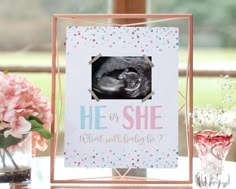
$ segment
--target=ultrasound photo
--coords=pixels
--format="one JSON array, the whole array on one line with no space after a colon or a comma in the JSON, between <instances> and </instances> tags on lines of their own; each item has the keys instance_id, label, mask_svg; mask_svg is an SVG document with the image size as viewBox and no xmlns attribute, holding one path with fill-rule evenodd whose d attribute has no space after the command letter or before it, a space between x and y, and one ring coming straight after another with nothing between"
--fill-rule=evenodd
<instances>
[{"instance_id":1,"label":"ultrasound photo","mask_svg":"<svg viewBox=\"0 0 236 189\"><path fill-rule=\"evenodd\" d=\"M148 95L151 91L151 72L152 70L150 64L146 61L144 57L140 56L126 56L124 57L101 57L92 64L92 89L93 91L99 99L142 99ZM148 57L150 61L152 61L151 57ZM91 57L92 59L95 57ZM90 98L94 99L93 97Z\"/></svg>"}]
</instances>

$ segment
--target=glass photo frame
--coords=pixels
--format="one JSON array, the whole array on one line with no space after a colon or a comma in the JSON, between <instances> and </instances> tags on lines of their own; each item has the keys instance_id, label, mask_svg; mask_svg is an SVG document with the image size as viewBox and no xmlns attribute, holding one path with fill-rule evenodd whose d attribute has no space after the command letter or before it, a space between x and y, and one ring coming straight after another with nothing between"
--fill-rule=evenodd
<instances>
[{"instance_id":1,"label":"glass photo frame","mask_svg":"<svg viewBox=\"0 0 236 189\"><path fill-rule=\"evenodd\" d=\"M193 160L192 123L189 114L193 108L193 18L191 14L98 14L59 15L53 15L52 32L52 107L54 120L52 126L52 132L55 136L51 142L51 146L50 161L51 169L50 173L51 183L58 184L64 184L68 183L75 184L99 184L103 185L110 184L192 184L193 168ZM64 159L66 154L65 149L66 142L64 136L65 127L64 123L66 122L64 117L65 109L65 90L66 79L65 72L66 66L65 59L67 51L64 49L68 44L65 38L66 27L75 27L73 28L86 27L92 28L97 27L103 28L106 27L126 28L155 27L167 28L172 27L178 28L179 33L178 50L178 87L178 91L175 92L178 94L178 126L178 151L176 152L178 156L178 167L169 169L164 167L159 168L145 167L137 168L133 167L129 167L116 168L115 166L102 168L70 167L65 166ZM105 95L100 94L101 89L96 91L96 85L91 84L88 93L91 100L96 101L96 97L103 100L124 97L124 93L121 95L110 93ZM140 80L136 78L134 83L125 84L126 80L119 83L126 91L130 91L134 88L140 85ZM94 54L90 57L93 61L97 56L100 63L105 65L105 61L112 58L117 61L117 57L104 55ZM131 56L132 53L121 58L126 59L145 59L151 64L156 62L147 55ZM155 92L152 87L148 92L135 98L137 100L147 100L155 97ZM138 19L146 20L143 22L124 24L115 23L117 19ZM116 75L121 78L127 78L128 73L124 76L125 73L115 71L112 76ZM139 76L131 69L124 69L134 78ZM94 74L101 68L94 66ZM128 100L135 100L129 95L127 95ZM173 74L166 69L166 75ZM167 39L167 43L173 44ZM106 74L106 78L112 75ZM119 91L116 88L111 90ZM87 39L92 41L94 39Z\"/></svg>"}]
</instances>

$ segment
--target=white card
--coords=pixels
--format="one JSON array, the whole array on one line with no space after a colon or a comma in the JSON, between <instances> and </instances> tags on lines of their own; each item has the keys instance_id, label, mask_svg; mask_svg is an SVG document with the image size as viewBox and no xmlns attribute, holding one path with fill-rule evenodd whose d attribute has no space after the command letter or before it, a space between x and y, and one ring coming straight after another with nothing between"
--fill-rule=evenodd
<instances>
[{"instance_id":1,"label":"white card","mask_svg":"<svg viewBox=\"0 0 236 189\"><path fill-rule=\"evenodd\" d=\"M178 161L178 49L179 33L178 28L170 27L67 27L66 50L66 88L65 111L65 166L73 167L102 168L173 168L177 167Z\"/></svg>"}]
</instances>

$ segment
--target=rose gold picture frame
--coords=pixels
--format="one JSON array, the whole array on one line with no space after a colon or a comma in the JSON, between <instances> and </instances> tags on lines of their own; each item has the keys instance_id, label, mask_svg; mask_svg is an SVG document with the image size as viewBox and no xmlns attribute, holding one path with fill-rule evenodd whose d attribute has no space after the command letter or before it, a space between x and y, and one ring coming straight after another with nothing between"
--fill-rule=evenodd
<instances>
[{"instance_id":1,"label":"rose gold picture frame","mask_svg":"<svg viewBox=\"0 0 236 189\"><path fill-rule=\"evenodd\" d=\"M50 180L52 184L95 184L102 185L115 184L120 185L124 184L147 185L167 185L174 184L172 185L192 184L193 170L193 139L192 122L189 115L193 110L193 16L190 14L64 14L53 15L52 24L52 67L51 71L52 75L52 92L51 96L52 104L53 121L51 129L54 137L51 141L50 152ZM187 31L188 35L187 40L187 53L186 68L178 70L180 75L185 77L185 87L184 92L179 90L179 96L185 101L179 105L179 112L184 110L185 116L185 128L186 132L187 154L182 163L187 165L186 173L188 175L183 179L176 180L171 178L164 178L163 176L169 176L168 170L164 170L159 173L154 173L155 175L150 174L143 177L135 176L130 176L129 173L132 169L128 169L122 173L117 169L110 170L106 169L99 169L94 177L89 173L85 173L87 170L80 168L70 169L64 168L63 155L57 155L58 147L61 146L57 143L64 139L59 137L59 133L61 122L61 117L63 104L64 98L63 100L62 74L65 70L59 63L58 36L58 20L68 20L81 22L89 25L114 26L124 26L128 27L137 26L143 26L147 24L160 23L179 20L187 21ZM125 24L117 24L115 21L121 19L140 19L146 21L142 22ZM61 175L63 172L65 176L58 177L59 171ZM174 177L179 173L175 172L171 175ZM113 174L109 175L105 174L106 171ZM90 172L95 174L96 170L95 169ZM99 18L103 20L103 22L98 22ZM77 173L77 169L81 169ZM100 175L100 173L104 173L104 175Z\"/></svg>"}]
</instances>

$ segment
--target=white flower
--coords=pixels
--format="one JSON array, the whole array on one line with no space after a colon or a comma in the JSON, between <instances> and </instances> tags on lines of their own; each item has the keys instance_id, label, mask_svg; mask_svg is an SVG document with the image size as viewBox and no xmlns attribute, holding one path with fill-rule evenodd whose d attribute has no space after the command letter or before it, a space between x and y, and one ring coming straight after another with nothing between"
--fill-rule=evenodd
<instances>
[{"instance_id":1,"label":"white flower","mask_svg":"<svg viewBox=\"0 0 236 189\"><path fill-rule=\"evenodd\" d=\"M191 115L193 126L194 131L197 132L197 131L209 129L214 130L218 130L228 132L233 130L236 129L236 108L235 104L236 100L236 82L234 82L228 75L220 78L223 79L220 84L222 92L221 103L221 104L217 106L207 105L204 107L199 108L199 107L194 108L193 112Z\"/></svg>"}]
</instances>

